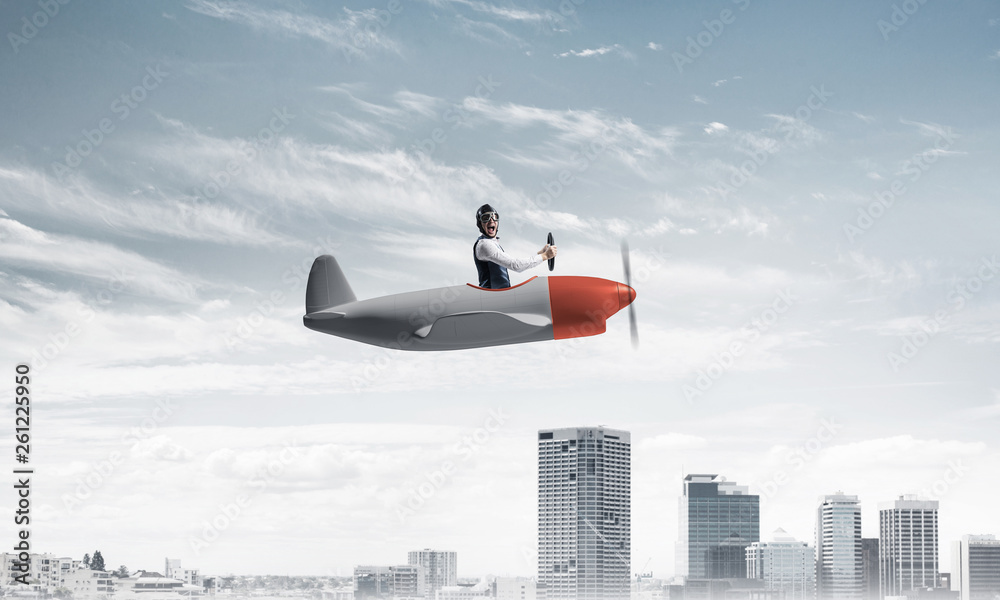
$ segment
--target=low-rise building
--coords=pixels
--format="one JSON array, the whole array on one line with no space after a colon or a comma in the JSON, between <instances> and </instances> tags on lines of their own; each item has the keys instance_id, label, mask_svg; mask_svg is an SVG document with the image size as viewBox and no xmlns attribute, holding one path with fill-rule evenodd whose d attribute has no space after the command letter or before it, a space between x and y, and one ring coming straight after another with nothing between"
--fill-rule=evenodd
<instances>
[{"instance_id":1,"label":"low-rise building","mask_svg":"<svg viewBox=\"0 0 1000 600\"><path fill-rule=\"evenodd\" d=\"M416 565L406 565L384 566L362 565L354 568L354 600L398 600L404 598L414 598L423 600L426 592L423 567Z\"/></svg>"},{"instance_id":2,"label":"low-rise building","mask_svg":"<svg viewBox=\"0 0 1000 600\"><path fill-rule=\"evenodd\" d=\"M434 600L481 600L484 598L493 598L494 594L492 586L484 580L472 585L466 585L444 586L437 590Z\"/></svg>"},{"instance_id":3,"label":"low-rise building","mask_svg":"<svg viewBox=\"0 0 1000 600\"><path fill-rule=\"evenodd\" d=\"M140 570L128 577L118 580L118 594L115 600L176 600L182 598L196 598L204 596L204 588L199 585L192 585L175 578L169 578L157 572Z\"/></svg>"},{"instance_id":4,"label":"low-rise building","mask_svg":"<svg viewBox=\"0 0 1000 600\"><path fill-rule=\"evenodd\" d=\"M536 583L533 579L522 577L497 577L495 581L495 592L496 600L537 600L536 587Z\"/></svg>"},{"instance_id":5,"label":"low-rise building","mask_svg":"<svg viewBox=\"0 0 1000 600\"><path fill-rule=\"evenodd\" d=\"M75 599L96 599L113 597L117 590L116 582L118 581L111 573L87 568L80 568L68 573L65 577L62 587L70 591Z\"/></svg>"},{"instance_id":6,"label":"low-rise building","mask_svg":"<svg viewBox=\"0 0 1000 600\"><path fill-rule=\"evenodd\" d=\"M58 557L49 553L29 553L27 563L21 563L18 553L0 553L0 589L22 592L29 592L50 595L61 587L65 587L65 577L71 572L80 568L82 562L65 557Z\"/></svg>"},{"instance_id":7,"label":"low-rise building","mask_svg":"<svg viewBox=\"0 0 1000 600\"><path fill-rule=\"evenodd\" d=\"M781 529L774 532L769 542L753 542L746 550L747 578L764 581L764 590L782 591L786 600L814 600L816 588L815 582L816 566L815 551L805 542L798 541Z\"/></svg>"}]
</instances>

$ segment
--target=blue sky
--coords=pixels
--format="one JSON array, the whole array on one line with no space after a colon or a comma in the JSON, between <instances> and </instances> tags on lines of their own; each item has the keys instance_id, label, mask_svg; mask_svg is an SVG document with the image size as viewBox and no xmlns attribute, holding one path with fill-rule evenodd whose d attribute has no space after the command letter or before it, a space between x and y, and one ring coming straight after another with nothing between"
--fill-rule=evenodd
<instances>
[{"instance_id":1,"label":"blue sky","mask_svg":"<svg viewBox=\"0 0 1000 600\"><path fill-rule=\"evenodd\" d=\"M720 473L762 494L762 536L778 528L811 542L817 497L840 490L861 496L865 536L877 536L877 505L905 493L923 493L941 501L942 571L950 568L948 542L968 533L1000 533L989 500L997 494L999 264L995 191L1000 8L989 2L766 3L750 0L685 3L414 1L347 4L192 1L172 3L67 3L50 16L34 2L1 4L0 79L0 321L4 369L33 362L33 536L38 550L79 557L99 547L110 564L155 570L166 555L209 573L349 574L355 564L406 562L406 551L426 547L458 550L460 575L532 574L535 524L535 432L540 428L602 424L633 432L633 567L671 576L682 474ZM448 353L396 353L317 334L301 326L305 274L316 254L336 254L359 298L473 281L473 213L485 201L499 208L505 248L527 256L553 231L560 249L556 273L621 279L619 241L630 242L642 346L632 352L623 314L595 338Z\"/></svg>"}]
</instances>

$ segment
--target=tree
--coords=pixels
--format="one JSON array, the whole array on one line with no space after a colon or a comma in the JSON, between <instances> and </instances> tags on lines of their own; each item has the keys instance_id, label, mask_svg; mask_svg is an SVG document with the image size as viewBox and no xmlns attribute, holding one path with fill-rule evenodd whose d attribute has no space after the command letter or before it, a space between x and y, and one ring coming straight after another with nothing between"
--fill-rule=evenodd
<instances>
[{"instance_id":1,"label":"tree","mask_svg":"<svg viewBox=\"0 0 1000 600\"><path fill-rule=\"evenodd\" d=\"M99 550L95 550L94 554L91 560L90 569L97 571L105 571L105 563L103 558Z\"/></svg>"},{"instance_id":2,"label":"tree","mask_svg":"<svg viewBox=\"0 0 1000 600\"><path fill-rule=\"evenodd\" d=\"M89 554L90 553L86 553L83 558L83 565L86 569L91 567L91 558Z\"/></svg>"},{"instance_id":3,"label":"tree","mask_svg":"<svg viewBox=\"0 0 1000 600\"><path fill-rule=\"evenodd\" d=\"M120 566L117 571L117 576L120 578L125 578L129 577L130 573L125 565L120 565Z\"/></svg>"}]
</instances>

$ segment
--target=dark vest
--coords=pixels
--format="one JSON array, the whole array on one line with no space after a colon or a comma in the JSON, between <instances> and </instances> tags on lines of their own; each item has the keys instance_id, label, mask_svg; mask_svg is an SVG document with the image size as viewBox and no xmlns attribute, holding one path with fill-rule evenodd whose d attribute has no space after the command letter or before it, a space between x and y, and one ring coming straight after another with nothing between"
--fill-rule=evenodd
<instances>
[{"instance_id":1,"label":"dark vest","mask_svg":"<svg viewBox=\"0 0 1000 600\"><path fill-rule=\"evenodd\" d=\"M480 240L487 239L485 235L481 235L477 240L473 248L473 253L474 259L478 273L479 283L479 287L491 289L501 289L510 287L510 282L507 269L504 267L491 261L481 261L476 255L476 248Z\"/></svg>"}]
</instances>

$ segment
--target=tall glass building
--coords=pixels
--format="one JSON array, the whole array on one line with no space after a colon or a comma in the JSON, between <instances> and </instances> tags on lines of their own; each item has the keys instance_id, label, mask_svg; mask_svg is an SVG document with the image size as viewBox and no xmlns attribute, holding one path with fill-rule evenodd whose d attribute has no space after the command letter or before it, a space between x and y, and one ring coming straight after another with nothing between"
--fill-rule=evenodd
<instances>
[{"instance_id":1,"label":"tall glass building","mask_svg":"<svg viewBox=\"0 0 1000 600\"><path fill-rule=\"evenodd\" d=\"M862 600L864 596L864 571L860 504L857 496L838 493L821 497L817 513L816 531L817 569L817 597L821 600Z\"/></svg>"},{"instance_id":2,"label":"tall glass building","mask_svg":"<svg viewBox=\"0 0 1000 600\"><path fill-rule=\"evenodd\" d=\"M916 495L903 495L895 501L880 504L880 585L882 597L891 596L905 596L909 591L936 587L938 580L938 501L920 500Z\"/></svg>"},{"instance_id":3,"label":"tall glass building","mask_svg":"<svg viewBox=\"0 0 1000 600\"><path fill-rule=\"evenodd\" d=\"M630 590L630 432L601 427L540 430L538 436L538 584L545 589L547 600L629 600Z\"/></svg>"},{"instance_id":4,"label":"tall glass building","mask_svg":"<svg viewBox=\"0 0 1000 600\"><path fill-rule=\"evenodd\" d=\"M746 548L759 540L759 496L750 494L747 486L740 486L714 474L693 474L685 476L682 496L680 502L680 523L676 557L676 575L692 579L746 578Z\"/></svg>"}]
</instances>

